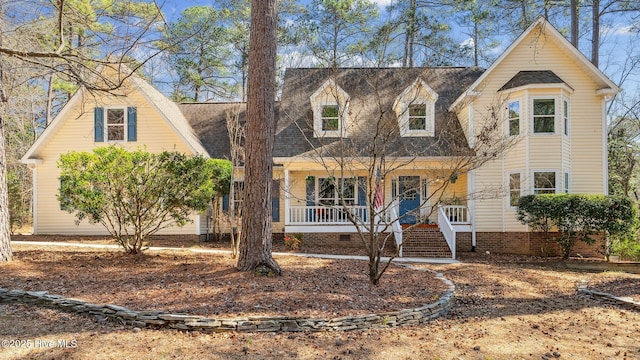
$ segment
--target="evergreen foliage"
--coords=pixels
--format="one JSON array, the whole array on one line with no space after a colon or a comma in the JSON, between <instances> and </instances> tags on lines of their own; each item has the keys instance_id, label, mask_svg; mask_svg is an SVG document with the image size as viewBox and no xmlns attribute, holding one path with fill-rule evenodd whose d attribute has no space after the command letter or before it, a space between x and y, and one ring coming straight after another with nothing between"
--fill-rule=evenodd
<instances>
[{"instance_id":1,"label":"evergreen foliage","mask_svg":"<svg viewBox=\"0 0 640 360\"><path fill-rule=\"evenodd\" d=\"M524 196L520 198L517 210L517 217L520 222L528 226L534 231L549 232L556 229L560 236L552 238L562 247L564 258L568 258L574 245L578 241L582 241L588 244L594 244L593 235L603 233L615 239L633 236L637 230L638 222L638 212L637 207L629 198L595 194L591 195L579 194L540 194Z\"/></svg>"},{"instance_id":2,"label":"evergreen foliage","mask_svg":"<svg viewBox=\"0 0 640 360\"><path fill-rule=\"evenodd\" d=\"M213 179L216 168L215 162L200 156L189 156L176 152L165 152L154 154L140 149L130 152L118 146L96 148L92 153L84 152L70 152L61 156L58 165L61 170L61 184L58 195L61 207L76 216L78 224L83 220L103 225L124 249L129 253L136 254L141 252L148 237L169 226L183 226L191 221L192 212L205 210L219 185Z\"/></svg>"}]
</instances>

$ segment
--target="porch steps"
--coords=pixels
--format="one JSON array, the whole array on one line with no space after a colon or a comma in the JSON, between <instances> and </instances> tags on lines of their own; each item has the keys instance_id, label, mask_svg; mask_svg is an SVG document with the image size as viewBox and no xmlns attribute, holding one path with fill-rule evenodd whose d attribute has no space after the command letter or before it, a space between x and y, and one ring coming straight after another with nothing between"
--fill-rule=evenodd
<instances>
[{"instance_id":1,"label":"porch steps","mask_svg":"<svg viewBox=\"0 0 640 360\"><path fill-rule=\"evenodd\" d=\"M440 258L451 258L452 256L451 252L442 233L440 232L439 228L425 228L417 227L410 230L403 231L403 257L417 257Z\"/></svg>"}]
</instances>

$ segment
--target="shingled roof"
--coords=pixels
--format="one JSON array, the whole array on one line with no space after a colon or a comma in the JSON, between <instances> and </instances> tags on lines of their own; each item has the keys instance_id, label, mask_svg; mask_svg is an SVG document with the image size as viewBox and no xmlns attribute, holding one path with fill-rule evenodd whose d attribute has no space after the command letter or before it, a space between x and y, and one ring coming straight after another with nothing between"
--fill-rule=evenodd
<instances>
[{"instance_id":1,"label":"shingled roof","mask_svg":"<svg viewBox=\"0 0 640 360\"><path fill-rule=\"evenodd\" d=\"M313 137L313 114L310 100L310 96L324 84L328 79L332 80L350 96L349 121L357 121L357 133L349 135L348 142L363 155L367 153L377 126L381 119L399 128L397 116L393 110L394 101L407 88L420 79L439 95L435 107L435 137L398 137L391 143L386 145L389 150L385 155L398 156L449 156L469 149L458 120L455 114L447 110L453 101L472 83L482 74L483 69L475 67L437 67L433 68L345 68L336 70L323 68L309 68L287 69L285 76L275 141L274 157L281 158L307 155L312 156L318 148L322 147L324 151L342 151L345 142L335 138L325 138L321 139Z\"/></svg>"},{"instance_id":2,"label":"shingled roof","mask_svg":"<svg viewBox=\"0 0 640 360\"><path fill-rule=\"evenodd\" d=\"M523 86L534 84L566 84L563 80L552 71L548 70L541 71L521 71L519 72L502 86L498 91L502 91Z\"/></svg>"},{"instance_id":3,"label":"shingled roof","mask_svg":"<svg viewBox=\"0 0 640 360\"><path fill-rule=\"evenodd\" d=\"M439 95L435 107L435 136L397 138L387 146L390 151L387 155L402 156L448 156L469 149L457 117L446 109L462 92L482 74L482 69L475 67L438 67L434 68L347 68L338 70L318 68L308 68L288 69L285 74L282 98L277 107L277 122L274 157L279 158L313 155L316 148L339 150L339 138L319 139L313 137L313 114L309 97L329 79L333 79L335 83L348 93L350 98L350 120L359 122L358 133L348 138L350 145L365 154L378 121L382 118L397 126L397 117L392 108L397 97L418 79L423 81ZM230 151L226 120L227 115L238 113L242 122L246 115L246 103L182 103L179 107L211 157L218 158L229 158Z\"/></svg>"},{"instance_id":4,"label":"shingled roof","mask_svg":"<svg viewBox=\"0 0 640 360\"><path fill-rule=\"evenodd\" d=\"M212 158L219 158L230 159L230 144L226 121L227 116L233 116L238 115L240 120L244 121L246 114L246 103L238 102L228 102L226 103L182 103L178 106L191 126L206 150Z\"/></svg>"}]
</instances>

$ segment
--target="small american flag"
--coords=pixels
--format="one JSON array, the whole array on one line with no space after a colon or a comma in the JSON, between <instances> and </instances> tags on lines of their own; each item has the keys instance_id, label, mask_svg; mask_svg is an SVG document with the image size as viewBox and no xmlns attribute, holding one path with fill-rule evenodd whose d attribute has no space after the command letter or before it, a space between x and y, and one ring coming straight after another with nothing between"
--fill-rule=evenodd
<instances>
[{"instance_id":1,"label":"small american flag","mask_svg":"<svg viewBox=\"0 0 640 360\"><path fill-rule=\"evenodd\" d=\"M384 190L381 185L380 176L380 169L376 169L376 178L375 182L376 184L374 202L374 210L379 212L382 208L384 203Z\"/></svg>"}]
</instances>

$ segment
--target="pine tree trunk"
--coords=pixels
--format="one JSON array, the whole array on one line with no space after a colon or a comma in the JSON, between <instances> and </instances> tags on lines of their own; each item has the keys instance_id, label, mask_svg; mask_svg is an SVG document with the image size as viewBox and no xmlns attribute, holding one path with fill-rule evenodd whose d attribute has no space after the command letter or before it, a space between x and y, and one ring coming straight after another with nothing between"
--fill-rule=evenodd
<instances>
[{"instance_id":1,"label":"pine tree trunk","mask_svg":"<svg viewBox=\"0 0 640 360\"><path fill-rule=\"evenodd\" d=\"M13 256L10 241L10 220L8 196L8 191L6 157L5 126L5 119L7 100L7 96L4 87L4 67L0 60L0 262L7 262L13 260ZM0 32L0 45L3 44L2 32ZM0 14L4 19L4 14L0 7Z\"/></svg>"},{"instance_id":2,"label":"pine tree trunk","mask_svg":"<svg viewBox=\"0 0 640 360\"><path fill-rule=\"evenodd\" d=\"M593 0L592 9L592 48L591 61L597 68L599 65L599 58L600 36L600 0Z\"/></svg>"},{"instance_id":3,"label":"pine tree trunk","mask_svg":"<svg viewBox=\"0 0 640 360\"><path fill-rule=\"evenodd\" d=\"M578 20L579 13L578 12L578 4L577 0L570 0L570 5L571 27L571 43L578 49L578 31L579 27Z\"/></svg>"},{"instance_id":4,"label":"pine tree trunk","mask_svg":"<svg viewBox=\"0 0 640 360\"><path fill-rule=\"evenodd\" d=\"M10 243L10 232L9 209L8 196L6 159L5 136L5 108L4 95L2 92L2 88L0 88L0 262L5 262L13 260L13 256Z\"/></svg>"},{"instance_id":5,"label":"pine tree trunk","mask_svg":"<svg viewBox=\"0 0 640 360\"><path fill-rule=\"evenodd\" d=\"M277 4L276 0L252 0L248 76L248 93L246 131L245 181L242 230L237 268L243 271L263 270L263 267L274 274L281 275L281 269L271 256L272 236L271 201L272 172L273 168L272 157L275 132L275 85Z\"/></svg>"}]
</instances>

